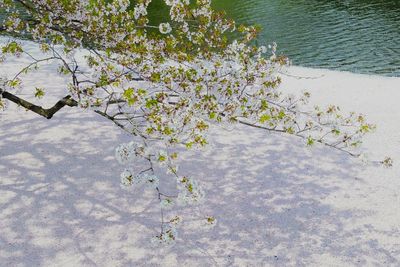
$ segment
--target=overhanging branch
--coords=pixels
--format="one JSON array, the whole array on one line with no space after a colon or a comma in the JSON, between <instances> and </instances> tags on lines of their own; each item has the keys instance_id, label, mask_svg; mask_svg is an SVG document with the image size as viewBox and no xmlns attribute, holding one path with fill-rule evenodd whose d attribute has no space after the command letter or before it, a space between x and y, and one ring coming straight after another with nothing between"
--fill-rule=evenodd
<instances>
[{"instance_id":1,"label":"overhanging branch","mask_svg":"<svg viewBox=\"0 0 400 267\"><path fill-rule=\"evenodd\" d=\"M48 119L51 119L55 113L56 113L65 106L75 107L78 106L78 102L73 99L70 95L68 95L58 101L53 107L46 109L40 106L34 104L19 97L4 90L0 88L0 95L4 98L9 100L27 109Z\"/></svg>"}]
</instances>

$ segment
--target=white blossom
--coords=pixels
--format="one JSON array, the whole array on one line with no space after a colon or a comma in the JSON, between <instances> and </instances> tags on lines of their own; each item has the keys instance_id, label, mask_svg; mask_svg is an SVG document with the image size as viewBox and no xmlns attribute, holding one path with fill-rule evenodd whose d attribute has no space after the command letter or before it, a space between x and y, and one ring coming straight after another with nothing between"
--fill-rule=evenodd
<instances>
[{"instance_id":1,"label":"white blossom","mask_svg":"<svg viewBox=\"0 0 400 267\"><path fill-rule=\"evenodd\" d=\"M172 29L169 23L160 23L159 26L159 31L163 34L167 34L171 32L172 30Z\"/></svg>"},{"instance_id":2,"label":"white blossom","mask_svg":"<svg viewBox=\"0 0 400 267\"><path fill-rule=\"evenodd\" d=\"M176 240L178 236L176 229L173 225L167 225L160 234L152 238L151 243L156 246L159 245L171 245L175 244Z\"/></svg>"},{"instance_id":3,"label":"white blossom","mask_svg":"<svg viewBox=\"0 0 400 267\"><path fill-rule=\"evenodd\" d=\"M142 3L137 5L134 8L134 15L135 19L139 19L140 17L148 15L147 14L147 7Z\"/></svg>"},{"instance_id":4,"label":"white blossom","mask_svg":"<svg viewBox=\"0 0 400 267\"><path fill-rule=\"evenodd\" d=\"M134 175L132 170L131 169L127 169L123 171L120 176L121 185L126 186L131 186L133 184L134 180Z\"/></svg>"},{"instance_id":5,"label":"white blossom","mask_svg":"<svg viewBox=\"0 0 400 267\"><path fill-rule=\"evenodd\" d=\"M197 181L191 178L184 177L178 179L178 186L179 194L178 192L177 202L181 205L185 206L186 205L198 204L202 202L203 201L205 197L205 193Z\"/></svg>"},{"instance_id":6,"label":"white blossom","mask_svg":"<svg viewBox=\"0 0 400 267\"><path fill-rule=\"evenodd\" d=\"M267 49L266 46L261 46L258 48L258 52L263 54L267 53Z\"/></svg>"},{"instance_id":7,"label":"white blossom","mask_svg":"<svg viewBox=\"0 0 400 267\"><path fill-rule=\"evenodd\" d=\"M122 144L117 147L115 151L115 156L118 162L123 165L130 163L133 161L136 155L136 153L135 149L136 149L138 145L134 142L129 142L131 143Z\"/></svg>"}]
</instances>

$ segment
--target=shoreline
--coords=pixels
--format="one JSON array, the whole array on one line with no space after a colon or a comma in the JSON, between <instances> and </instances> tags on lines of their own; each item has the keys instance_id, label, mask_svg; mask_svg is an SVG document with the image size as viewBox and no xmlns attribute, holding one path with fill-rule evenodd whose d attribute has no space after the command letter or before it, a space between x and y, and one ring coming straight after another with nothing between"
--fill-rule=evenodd
<instances>
[{"instance_id":1,"label":"shoreline","mask_svg":"<svg viewBox=\"0 0 400 267\"><path fill-rule=\"evenodd\" d=\"M287 68L291 69L298 70L304 69L302 70L308 70L311 72L335 72L338 74L352 74L356 75L369 76L377 78L394 79L400 79L400 76L393 76L381 75L373 73L361 73L342 70L333 69L329 68L314 67L310 67L298 65L291 65ZM31 41L22 39L18 39L21 43L26 44L24 45L29 44L30 48L35 51L35 48L36 44ZM14 37L10 36L8 36L0 35L0 44L2 44L7 40L11 39L15 39Z\"/></svg>"},{"instance_id":2,"label":"shoreline","mask_svg":"<svg viewBox=\"0 0 400 267\"><path fill-rule=\"evenodd\" d=\"M394 79L400 79L400 76L389 76L376 74L366 73L360 73L348 71L340 70L336 70L328 68L310 67L306 67L298 65L293 65L289 66L289 69L298 70L308 70L311 72L324 72L342 74L348 74L360 76L364 76L377 78Z\"/></svg>"}]
</instances>

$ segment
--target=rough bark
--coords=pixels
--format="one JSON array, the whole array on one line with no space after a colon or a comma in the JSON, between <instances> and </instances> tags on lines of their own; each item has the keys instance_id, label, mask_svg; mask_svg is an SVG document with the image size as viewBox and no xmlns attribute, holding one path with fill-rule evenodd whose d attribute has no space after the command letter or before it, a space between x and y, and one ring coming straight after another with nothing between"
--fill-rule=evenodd
<instances>
[{"instance_id":1,"label":"rough bark","mask_svg":"<svg viewBox=\"0 0 400 267\"><path fill-rule=\"evenodd\" d=\"M4 90L0 88L0 94L3 98L13 102L18 105L23 107L27 109L48 119L51 119L55 113L56 113L65 106L75 107L79 105L78 104L70 95L68 95L59 100L53 107L46 109L40 106L34 104L15 95Z\"/></svg>"}]
</instances>

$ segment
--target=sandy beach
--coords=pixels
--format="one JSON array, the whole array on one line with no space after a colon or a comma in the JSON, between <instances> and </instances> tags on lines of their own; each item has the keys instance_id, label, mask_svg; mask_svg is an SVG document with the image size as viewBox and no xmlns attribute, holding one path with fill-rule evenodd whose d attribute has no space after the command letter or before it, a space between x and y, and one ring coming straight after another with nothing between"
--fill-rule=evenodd
<instances>
[{"instance_id":1,"label":"sandy beach","mask_svg":"<svg viewBox=\"0 0 400 267\"><path fill-rule=\"evenodd\" d=\"M194 222L184 220L176 245L154 250L148 240L158 232L159 212L153 192L147 189L125 190L119 186L120 167L114 158L114 149L120 143L128 141L129 137L109 121L90 111L86 112L76 108L65 108L48 120L10 104L8 109L0 114L0 266L263 266L400 266L400 115L398 102L400 98L400 78L381 77L291 66L283 76L282 90L289 92L311 91L312 97L311 104L337 104L344 110L364 113L371 122L377 124L377 130L365 139L364 148L371 160L380 160L387 156L391 156L396 164L390 169L372 164L365 164L342 153L320 145L308 149L302 140L288 136L272 135L261 130L238 126L229 129L211 128L209 149L202 151L187 151L181 169L203 183L207 196L207 202L195 209L218 218L218 224L212 229L199 229ZM44 84L51 89L41 103L48 106L65 94L65 79L56 75L50 65L27 77L29 86L20 93ZM12 73L24 59L0 66L1 73Z\"/></svg>"}]
</instances>

